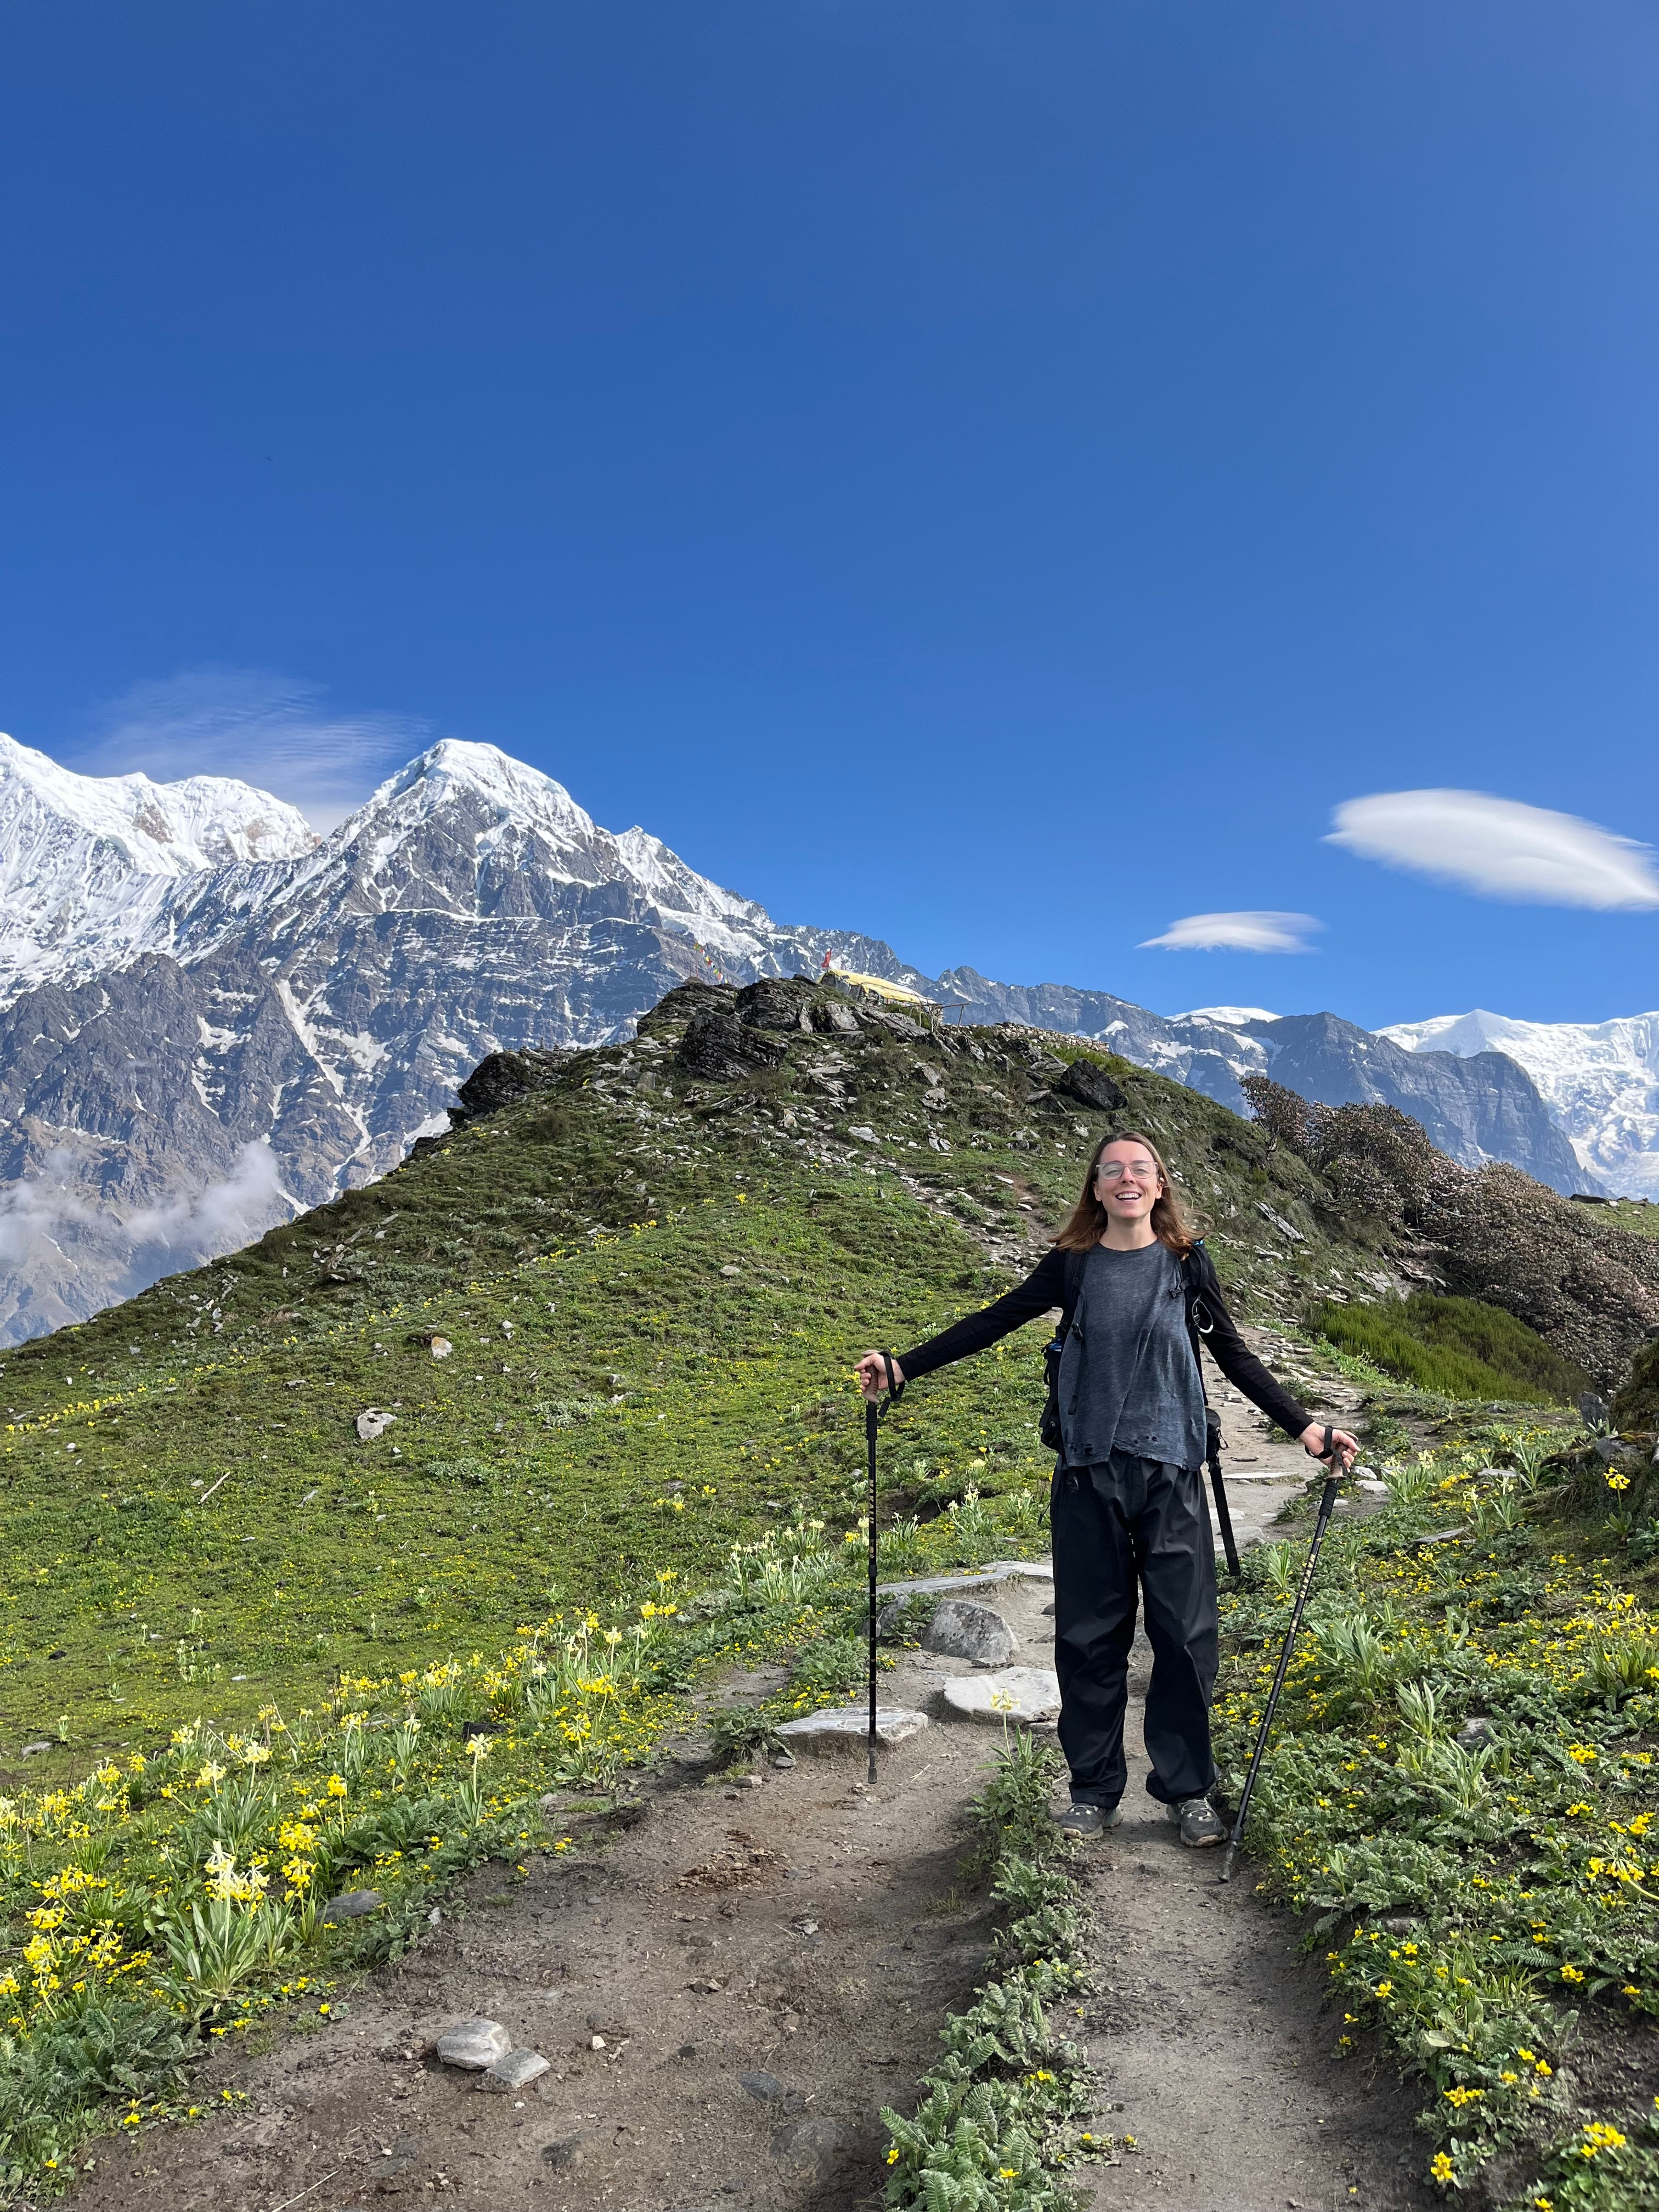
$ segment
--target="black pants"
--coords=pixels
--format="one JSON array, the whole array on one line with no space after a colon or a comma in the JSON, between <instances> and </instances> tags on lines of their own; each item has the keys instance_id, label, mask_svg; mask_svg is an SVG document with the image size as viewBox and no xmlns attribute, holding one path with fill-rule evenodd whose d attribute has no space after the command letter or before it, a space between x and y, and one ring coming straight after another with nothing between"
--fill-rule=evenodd
<instances>
[{"instance_id":1,"label":"black pants","mask_svg":"<svg viewBox=\"0 0 1659 2212\"><path fill-rule=\"evenodd\" d=\"M1200 1472L1115 1452L1106 1463L1057 1469L1050 1497L1055 1599L1055 1662L1062 1700L1058 1734L1071 1771L1073 1800L1110 1808L1121 1799L1127 1784L1123 1731L1139 1586L1154 1660L1145 1711L1145 1741L1152 1771L1146 1786L1154 1798L1170 1803L1207 1793L1214 1780L1208 1716L1218 1665L1218 1622L1213 1540Z\"/></svg>"}]
</instances>

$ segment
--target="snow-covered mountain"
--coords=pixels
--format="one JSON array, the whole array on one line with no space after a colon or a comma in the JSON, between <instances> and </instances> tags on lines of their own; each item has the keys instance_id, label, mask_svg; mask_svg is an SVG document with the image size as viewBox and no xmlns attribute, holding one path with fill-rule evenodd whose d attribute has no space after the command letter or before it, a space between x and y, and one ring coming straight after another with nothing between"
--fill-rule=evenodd
<instances>
[{"instance_id":1,"label":"snow-covered mountain","mask_svg":"<svg viewBox=\"0 0 1659 2212\"><path fill-rule=\"evenodd\" d=\"M1595 1024L1531 1023L1479 1011L1387 1027L1377 1033L1409 1051L1472 1054L1495 1051L1505 1054L1526 1071L1587 1171L1616 1194L1659 1200L1659 1013L1647 1013Z\"/></svg>"},{"instance_id":2,"label":"snow-covered mountain","mask_svg":"<svg viewBox=\"0 0 1659 2212\"><path fill-rule=\"evenodd\" d=\"M762 908L703 879L643 829L617 836L598 826L560 785L489 746L447 741L409 764L320 843L290 810L217 779L176 787L70 777L17 746L14 804L42 858L0 902L0 935L26 985L0 1014L0 1341L80 1318L157 1276L233 1248L289 1213L386 1171L419 1134L441 1127L458 1085L481 1059L501 1047L593 1045L629 1032L636 1016L685 975L713 968L737 981L817 967L829 950L865 971L925 981L877 940L775 924ZM151 793L173 838L132 825ZM197 793L194 813L164 803L184 790Z\"/></svg>"},{"instance_id":3,"label":"snow-covered mountain","mask_svg":"<svg viewBox=\"0 0 1659 2212\"><path fill-rule=\"evenodd\" d=\"M677 981L712 970L737 981L817 968L827 951L848 967L905 981L983 1020L1012 1019L1097 1037L1121 1054L1239 1108L1241 1075L1262 1071L1325 1103L1379 1098L1419 1115L1437 1143L1468 1164L1502 1158L1562 1188L1583 1173L1516 1058L1474 1046L1412 1051L1327 1015L1276 1018L1258 1008L1211 1008L1170 1019L1105 993L995 983L963 967L933 982L882 943L855 933L775 923L762 907L704 878L642 828L617 835L596 824L560 784L488 745L445 740L391 777L355 815L319 842L294 809L240 782L81 777L8 740L0 741L0 1342L79 1319L161 1275L233 1249L285 1216L386 1172L421 1134L437 1130L471 1067L500 1048L580 1046L613 1041Z\"/></svg>"},{"instance_id":4,"label":"snow-covered mountain","mask_svg":"<svg viewBox=\"0 0 1659 2212\"><path fill-rule=\"evenodd\" d=\"M45 755L0 733L0 1005L39 983L91 975L166 938L165 912L180 880L241 861L263 864L300 857L317 843L316 836L297 809L232 778L202 776L161 785L140 774L99 779L63 769Z\"/></svg>"}]
</instances>

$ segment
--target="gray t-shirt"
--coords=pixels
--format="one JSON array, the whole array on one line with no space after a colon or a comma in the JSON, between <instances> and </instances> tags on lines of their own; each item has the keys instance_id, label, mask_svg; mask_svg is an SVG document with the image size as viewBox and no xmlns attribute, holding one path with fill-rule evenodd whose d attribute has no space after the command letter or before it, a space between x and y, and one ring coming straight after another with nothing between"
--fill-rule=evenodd
<instances>
[{"instance_id":1,"label":"gray t-shirt","mask_svg":"<svg viewBox=\"0 0 1659 2212\"><path fill-rule=\"evenodd\" d=\"M1073 1466L1102 1463L1115 1449L1194 1470L1203 1464L1206 1445L1204 1392L1187 1330L1180 1261L1162 1243L1126 1253L1097 1245L1085 1259L1073 1329L1062 1353L1059 1393L1066 1462Z\"/></svg>"}]
</instances>

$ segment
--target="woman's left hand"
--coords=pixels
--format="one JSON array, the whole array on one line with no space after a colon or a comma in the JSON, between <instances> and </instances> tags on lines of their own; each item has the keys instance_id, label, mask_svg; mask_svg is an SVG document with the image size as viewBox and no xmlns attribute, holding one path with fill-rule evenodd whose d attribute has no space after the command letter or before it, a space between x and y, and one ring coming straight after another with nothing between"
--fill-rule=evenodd
<instances>
[{"instance_id":1,"label":"woman's left hand","mask_svg":"<svg viewBox=\"0 0 1659 2212\"><path fill-rule=\"evenodd\" d=\"M1349 1472L1360 1449L1358 1440L1352 1434L1335 1428L1331 1436L1331 1471L1345 1475ZM1298 1440L1311 1457L1322 1458L1325 1447L1325 1425L1314 1421L1303 1431Z\"/></svg>"}]
</instances>

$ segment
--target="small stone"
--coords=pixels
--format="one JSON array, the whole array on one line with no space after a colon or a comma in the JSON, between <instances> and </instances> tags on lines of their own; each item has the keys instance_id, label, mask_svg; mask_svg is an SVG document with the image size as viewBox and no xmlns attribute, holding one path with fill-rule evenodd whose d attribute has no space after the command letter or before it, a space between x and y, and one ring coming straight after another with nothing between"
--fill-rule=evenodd
<instances>
[{"instance_id":1,"label":"small stone","mask_svg":"<svg viewBox=\"0 0 1659 2212\"><path fill-rule=\"evenodd\" d=\"M473 2017L454 2024L439 2037L435 2053L442 2063L467 2070L483 2071L514 2049L511 2037L501 2025L485 2017Z\"/></svg>"},{"instance_id":2,"label":"small stone","mask_svg":"<svg viewBox=\"0 0 1659 2212\"><path fill-rule=\"evenodd\" d=\"M872 1145L878 1141L873 1128L865 1125L852 1125L848 1131L848 1134L855 1139Z\"/></svg>"},{"instance_id":3,"label":"small stone","mask_svg":"<svg viewBox=\"0 0 1659 2212\"><path fill-rule=\"evenodd\" d=\"M780 1753L773 1757L770 1763L775 1769L782 1770L792 1769L796 1763L793 1756L787 1753Z\"/></svg>"},{"instance_id":4,"label":"small stone","mask_svg":"<svg viewBox=\"0 0 1659 2212\"><path fill-rule=\"evenodd\" d=\"M1492 1720L1482 1716L1471 1716L1454 1736L1453 1742L1464 1752L1473 1752L1497 1741L1498 1730Z\"/></svg>"},{"instance_id":5,"label":"small stone","mask_svg":"<svg viewBox=\"0 0 1659 2212\"><path fill-rule=\"evenodd\" d=\"M602 2035L614 2043L629 2039L634 2032L631 2025L620 2015L595 2011L586 2015L586 2025L591 2033Z\"/></svg>"},{"instance_id":6,"label":"small stone","mask_svg":"<svg viewBox=\"0 0 1659 2212\"><path fill-rule=\"evenodd\" d=\"M379 1891L369 1889L344 1893L330 1899L323 1910L324 1922L335 1922L370 1916L380 1908L381 1899Z\"/></svg>"},{"instance_id":7,"label":"small stone","mask_svg":"<svg viewBox=\"0 0 1659 2212\"><path fill-rule=\"evenodd\" d=\"M434 1906L428 1915L428 1924L434 1928L441 1924L443 1918L441 1908Z\"/></svg>"},{"instance_id":8,"label":"small stone","mask_svg":"<svg viewBox=\"0 0 1659 2212\"><path fill-rule=\"evenodd\" d=\"M734 1265L724 1265L720 1271L722 1277L729 1279L739 1277L741 1270Z\"/></svg>"},{"instance_id":9,"label":"small stone","mask_svg":"<svg viewBox=\"0 0 1659 2212\"><path fill-rule=\"evenodd\" d=\"M940 1601L921 1639L922 1649L939 1655L968 1660L981 1666L1001 1667L1012 1658L1018 1647L1015 1637L1004 1619L991 1607L969 1599L946 1599Z\"/></svg>"},{"instance_id":10,"label":"small stone","mask_svg":"<svg viewBox=\"0 0 1659 2212\"><path fill-rule=\"evenodd\" d=\"M738 1789L758 1790L763 1786L763 1779L760 1775L750 1773L738 1778L736 1785Z\"/></svg>"},{"instance_id":11,"label":"small stone","mask_svg":"<svg viewBox=\"0 0 1659 2212\"><path fill-rule=\"evenodd\" d=\"M793 1746L817 1756L859 1752L869 1739L867 1711L860 1707L827 1708L784 1723L777 1733ZM893 1748L928 1727L927 1716L908 1709L878 1708L877 1740L884 1747Z\"/></svg>"},{"instance_id":12,"label":"small stone","mask_svg":"<svg viewBox=\"0 0 1659 2212\"><path fill-rule=\"evenodd\" d=\"M580 2136L575 2136L545 2144L541 2154L542 2162L556 2171L571 2171L583 2165L585 2154Z\"/></svg>"},{"instance_id":13,"label":"small stone","mask_svg":"<svg viewBox=\"0 0 1659 2212\"><path fill-rule=\"evenodd\" d=\"M397 1416L391 1413L371 1407L359 1413L356 1420L356 1429L360 1440L366 1443L376 1440L393 1425Z\"/></svg>"},{"instance_id":14,"label":"small stone","mask_svg":"<svg viewBox=\"0 0 1659 2212\"><path fill-rule=\"evenodd\" d=\"M602 2051L608 2047L606 2038L601 2034L595 2034L590 2037L588 2045L589 2049L595 2051Z\"/></svg>"},{"instance_id":15,"label":"small stone","mask_svg":"<svg viewBox=\"0 0 1659 2212\"><path fill-rule=\"evenodd\" d=\"M941 1700L949 1713L992 1725L1030 1726L1054 1721L1060 1711L1060 1690L1057 1677L1052 1670L1015 1667L997 1673L951 1679L942 1686Z\"/></svg>"},{"instance_id":16,"label":"small stone","mask_svg":"<svg viewBox=\"0 0 1659 2212\"><path fill-rule=\"evenodd\" d=\"M523 2046L511 2051L483 2071L476 2087L480 2090L497 2094L507 2094L524 2088L550 2070L550 2062L539 2051Z\"/></svg>"},{"instance_id":17,"label":"small stone","mask_svg":"<svg viewBox=\"0 0 1659 2212\"><path fill-rule=\"evenodd\" d=\"M55 1747L51 1740L41 1740L21 1746L21 1757L26 1758L49 1752Z\"/></svg>"},{"instance_id":18,"label":"small stone","mask_svg":"<svg viewBox=\"0 0 1659 2212\"><path fill-rule=\"evenodd\" d=\"M817 2180L827 2180L851 2148L854 2137L843 2124L826 2117L813 2117L778 2130L773 2136L773 2152L783 2163L808 2170Z\"/></svg>"},{"instance_id":19,"label":"small stone","mask_svg":"<svg viewBox=\"0 0 1659 2212\"><path fill-rule=\"evenodd\" d=\"M786 2087L779 2078L766 2070L741 2072L738 2077L739 2084L748 2095L758 2102L781 2101L787 2094Z\"/></svg>"}]
</instances>

